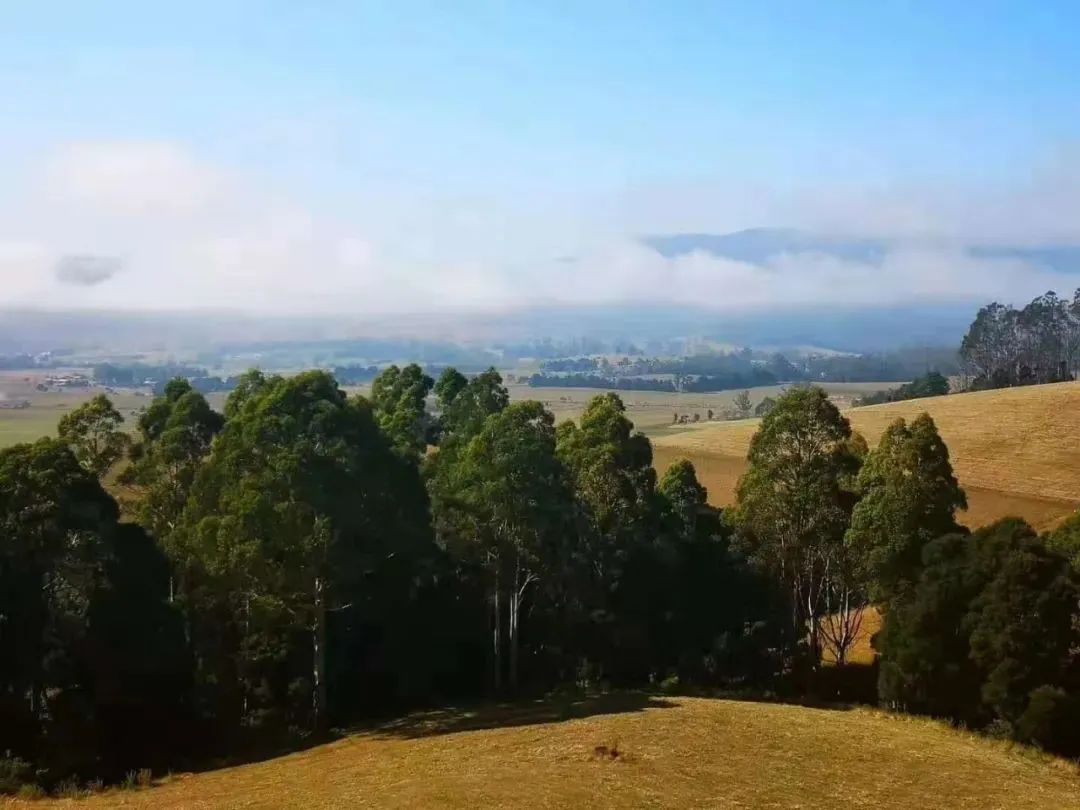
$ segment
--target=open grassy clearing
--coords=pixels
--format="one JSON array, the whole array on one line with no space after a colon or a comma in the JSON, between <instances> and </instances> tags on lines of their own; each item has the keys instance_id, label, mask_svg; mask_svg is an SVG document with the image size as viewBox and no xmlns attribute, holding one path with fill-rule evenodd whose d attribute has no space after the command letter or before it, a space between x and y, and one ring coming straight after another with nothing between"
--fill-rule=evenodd
<instances>
[{"instance_id":1,"label":"open grassy clearing","mask_svg":"<svg viewBox=\"0 0 1080 810\"><path fill-rule=\"evenodd\" d=\"M911 419L925 411L932 416L949 448L955 470L968 495L970 508L961 518L970 527L980 526L1010 514L1023 517L1042 530L1053 526L1080 505L1080 382L961 394L847 410L845 415L873 446L889 423L900 417ZM653 433L657 467L663 469L676 458L688 457L696 464L713 503L723 506L731 503L736 482L745 468L745 455L759 420L681 426L679 431Z\"/></svg>"},{"instance_id":2,"label":"open grassy clearing","mask_svg":"<svg viewBox=\"0 0 1080 810\"><path fill-rule=\"evenodd\" d=\"M867 709L838 710L701 698L661 698L627 694L573 703L548 702L462 712L422 714L312 749L263 762L193 775L173 776L147 791L106 793L84 800L33 803L37 807L224 808L603 807L852 808L1001 808L1055 810L1080 806L1080 776L1075 765L953 730L930 720L890 715Z\"/></svg>"}]
</instances>

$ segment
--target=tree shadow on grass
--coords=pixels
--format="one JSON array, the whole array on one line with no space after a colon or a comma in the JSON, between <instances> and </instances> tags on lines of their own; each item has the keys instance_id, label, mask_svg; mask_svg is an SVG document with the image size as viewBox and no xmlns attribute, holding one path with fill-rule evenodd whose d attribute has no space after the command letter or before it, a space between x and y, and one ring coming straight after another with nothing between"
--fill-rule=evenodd
<instances>
[{"instance_id":1,"label":"tree shadow on grass","mask_svg":"<svg viewBox=\"0 0 1080 810\"><path fill-rule=\"evenodd\" d=\"M600 715L618 714L676 707L678 703L673 700L640 692L615 692L593 695L561 695L502 703L488 703L418 712L358 731L376 736L412 739L468 731L554 723Z\"/></svg>"}]
</instances>

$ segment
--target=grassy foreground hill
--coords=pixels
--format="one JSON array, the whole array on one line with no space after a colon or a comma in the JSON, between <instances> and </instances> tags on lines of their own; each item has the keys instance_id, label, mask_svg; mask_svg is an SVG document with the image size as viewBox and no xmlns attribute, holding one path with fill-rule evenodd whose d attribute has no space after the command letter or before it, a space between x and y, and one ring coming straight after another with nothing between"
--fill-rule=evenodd
<instances>
[{"instance_id":1,"label":"grassy foreground hill","mask_svg":"<svg viewBox=\"0 0 1080 810\"><path fill-rule=\"evenodd\" d=\"M815 808L1000 808L1053 810L1080 807L1080 771L1071 763L956 731L929 720L890 715L867 709L839 710L697 698L657 698L632 693L576 703L538 703L518 707L419 715L319 747L267 761L199 774L174 776L147 790L107 792L85 800L33 803L37 807L223 808L614 807Z\"/></svg>"},{"instance_id":2,"label":"grassy foreground hill","mask_svg":"<svg viewBox=\"0 0 1080 810\"><path fill-rule=\"evenodd\" d=\"M968 493L969 509L960 519L970 527L982 526L1004 516L1021 516L1040 529L1050 528L1080 505L1080 382L994 390L899 402L844 411L854 429L861 431L873 446L887 426L898 417L913 418L925 411L933 417L949 449L956 474ZM653 435L657 468L663 469L675 459L686 456L694 462L714 504L726 505L732 502L736 482L746 467L745 455L759 420L681 426L680 431Z\"/></svg>"}]
</instances>

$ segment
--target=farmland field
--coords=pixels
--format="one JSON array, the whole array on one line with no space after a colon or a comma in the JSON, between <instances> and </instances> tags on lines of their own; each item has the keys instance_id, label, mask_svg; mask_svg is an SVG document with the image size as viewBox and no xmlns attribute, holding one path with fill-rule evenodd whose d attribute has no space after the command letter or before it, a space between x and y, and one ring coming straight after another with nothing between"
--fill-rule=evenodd
<instances>
[{"instance_id":1,"label":"farmland field","mask_svg":"<svg viewBox=\"0 0 1080 810\"><path fill-rule=\"evenodd\" d=\"M949 448L958 479L968 492L969 509L960 520L973 528L1013 514L1024 518L1040 529L1050 528L1080 505L1080 383L1074 382L953 395L852 409L844 413L873 446L887 425L899 417L910 419L925 411L932 416ZM738 478L746 467L745 456L758 419L735 422L689 425L653 433L656 464L661 471L676 458L687 457L696 465L715 505L730 504Z\"/></svg>"},{"instance_id":2,"label":"farmland field","mask_svg":"<svg viewBox=\"0 0 1080 810\"><path fill-rule=\"evenodd\" d=\"M731 408L738 391L732 390L713 393L680 393L645 391L616 391L625 403L628 415L638 429L650 435L667 435L691 425L672 426L674 413L691 417L695 414L704 421L710 408L718 416L726 409ZM512 400L539 400L552 411L558 421L578 418L590 399L605 392L606 389L542 387L515 384L507 386ZM862 383L821 383L839 407L847 407L855 397L895 386L899 383L883 382ZM767 396L774 398L784 391L784 386L769 386L749 389L754 406Z\"/></svg>"},{"instance_id":3,"label":"farmland field","mask_svg":"<svg viewBox=\"0 0 1080 810\"><path fill-rule=\"evenodd\" d=\"M32 404L26 409L0 409L0 448L54 434L59 419L68 411L105 390L101 387L42 393L34 386L54 371L0 371L0 395L10 400L26 399ZM703 420L709 408L718 414L731 406L736 392L731 391L707 394L678 394L659 392L619 391L627 405L628 413L639 429L651 434L661 430L670 433L673 413L685 414L689 417L696 413ZM511 400L539 399L552 410L557 420L577 419L590 399L604 391L595 389L571 388L535 388L524 385L509 385ZM894 383L869 383L851 384L840 383L824 385L840 405L848 404L853 397L889 386ZM108 395L126 418L136 413L150 401L147 391L120 390ZM775 387L751 389L754 404L766 396L775 396L783 389ZM226 394L215 392L206 397L214 408L222 408ZM348 393L368 393L370 386L346 387ZM133 427L133 420L128 420L128 428Z\"/></svg>"},{"instance_id":4,"label":"farmland field","mask_svg":"<svg viewBox=\"0 0 1080 810\"><path fill-rule=\"evenodd\" d=\"M106 391L102 387L80 388L71 390L40 392L35 386L49 375L65 371L60 369L47 371L0 371L0 397L10 403L25 400L30 402L30 408L0 408L0 448L23 442L33 441L44 436L55 434L57 424L64 414L91 398ZM130 425L134 421L130 418L151 401L146 391L119 390L107 394Z\"/></svg>"},{"instance_id":5,"label":"farmland field","mask_svg":"<svg viewBox=\"0 0 1080 810\"><path fill-rule=\"evenodd\" d=\"M633 693L575 702L544 702L417 715L302 752L267 761L204 773L174 776L147 790L110 792L76 802L33 802L29 807L232 808L579 807L868 808L1000 808L1058 810L1080 806L1080 774L1074 764L954 730L927 719L890 715L867 709L815 709L789 705L694 698L662 698Z\"/></svg>"}]
</instances>

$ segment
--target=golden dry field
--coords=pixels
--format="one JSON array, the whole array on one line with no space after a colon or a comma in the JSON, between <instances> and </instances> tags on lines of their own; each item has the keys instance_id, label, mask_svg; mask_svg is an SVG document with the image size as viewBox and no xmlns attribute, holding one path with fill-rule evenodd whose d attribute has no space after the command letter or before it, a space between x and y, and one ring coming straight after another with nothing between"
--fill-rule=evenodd
<instances>
[{"instance_id":1,"label":"golden dry field","mask_svg":"<svg viewBox=\"0 0 1080 810\"><path fill-rule=\"evenodd\" d=\"M960 519L974 528L1011 514L1021 516L1040 529L1050 528L1080 505L1080 382L1056 384L961 394L845 410L853 428L863 433L873 446L889 423L900 417L911 419L927 411L934 419L950 451L956 474L968 493L969 509ZM663 471L675 458L686 457L695 463L715 505L730 505L737 480L745 468L745 455L759 420L679 426L679 430L653 432L656 466Z\"/></svg>"},{"instance_id":2,"label":"golden dry field","mask_svg":"<svg viewBox=\"0 0 1080 810\"><path fill-rule=\"evenodd\" d=\"M691 419L695 414L702 420L706 420L708 410L712 409L717 417L726 409L731 408L738 391L733 390L713 393L681 393L625 390L616 392L623 399L629 417L638 429L650 435L665 435L692 425L672 426L673 414L685 415ZM542 402L555 416L557 421L579 418L589 400L607 390L573 387L533 387L521 384L512 384L507 387L512 401L535 400ZM898 385L894 382L869 382L865 383L821 383L823 387L840 407L848 407L854 398ZM785 386L766 386L749 389L752 403L756 405L767 396L775 398L783 392Z\"/></svg>"},{"instance_id":3,"label":"golden dry field","mask_svg":"<svg viewBox=\"0 0 1080 810\"><path fill-rule=\"evenodd\" d=\"M636 694L620 694L572 703L544 703L417 715L318 747L267 761L193 775L173 776L146 790L105 792L88 799L34 802L25 806L170 810L205 808L591 808L796 808L843 807L887 810L900 808L1050 810L1080 807L1080 772L1074 764L948 728L931 720L884 714L870 709L816 709L790 705L697 698L662 698Z\"/></svg>"}]
</instances>

